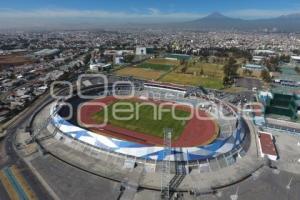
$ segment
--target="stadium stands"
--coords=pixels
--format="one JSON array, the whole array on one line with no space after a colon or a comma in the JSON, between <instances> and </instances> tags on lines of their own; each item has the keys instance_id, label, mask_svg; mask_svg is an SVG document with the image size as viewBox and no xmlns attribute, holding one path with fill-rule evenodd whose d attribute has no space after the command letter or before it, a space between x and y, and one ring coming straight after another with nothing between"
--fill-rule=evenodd
<instances>
[{"instance_id":1,"label":"stadium stands","mask_svg":"<svg viewBox=\"0 0 300 200\"><path fill-rule=\"evenodd\" d=\"M282 94L278 93L274 93L273 95L273 99L268 99L267 102L265 114L273 114L284 115L289 117L292 119L296 119L297 117L297 111L299 106L297 100L298 100L296 96L294 95Z\"/></svg>"},{"instance_id":2,"label":"stadium stands","mask_svg":"<svg viewBox=\"0 0 300 200\"><path fill-rule=\"evenodd\" d=\"M120 155L129 156L139 159L154 160L160 161L165 159L163 152L163 147L155 146L148 146L133 142L117 139L111 137L98 134L84 129L78 126L71 120L65 120L59 115L55 115L52 120L53 124L58 127L61 132L69 137L73 138L91 146ZM189 147L173 150L174 155L171 156L171 160L175 161L175 155L176 155L188 162L192 162L203 161L204 163L211 159L216 160L220 163L232 163L235 158L233 156L242 149L241 145L246 137L245 128L241 125L237 128L237 122L235 118L228 120L221 118L216 118L217 121L220 127L220 136L210 144L203 146ZM229 106L217 99L210 99L204 93L202 96L195 98L185 98L177 93L186 92L181 88L176 86L156 85L149 85L145 84L145 90L136 92L136 95L149 91L153 91L161 93L168 93L171 89L173 94L176 94L180 97L172 99L177 102L198 103L205 105L203 109L205 109L213 115L214 110L207 109L213 104L224 105L225 107L222 112L225 112L225 116L236 116L235 111ZM102 91L101 84L94 88L89 86L87 92L87 93L92 94L96 92L98 93ZM76 102L76 105L84 101L75 95L71 100ZM127 88L126 83L122 89L126 90ZM112 89L109 85L108 90ZM161 95L163 99L165 96ZM220 155L221 157L217 159Z\"/></svg>"}]
</instances>

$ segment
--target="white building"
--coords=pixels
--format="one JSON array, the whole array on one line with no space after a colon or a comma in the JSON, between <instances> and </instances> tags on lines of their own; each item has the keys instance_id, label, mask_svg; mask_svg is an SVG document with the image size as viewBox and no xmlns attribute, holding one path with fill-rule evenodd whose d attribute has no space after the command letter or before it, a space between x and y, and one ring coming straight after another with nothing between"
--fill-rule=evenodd
<instances>
[{"instance_id":1,"label":"white building","mask_svg":"<svg viewBox=\"0 0 300 200\"><path fill-rule=\"evenodd\" d=\"M249 63L244 65L243 64L242 69L247 69L253 71L259 71L266 70L266 67L262 66L263 65L253 64L249 64Z\"/></svg>"},{"instance_id":2,"label":"white building","mask_svg":"<svg viewBox=\"0 0 300 200\"><path fill-rule=\"evenodd\" d=\"M291 56L291 62L295 64L300 64L300 56Z\"/></svg>"},{"instance_id":3,"label":"white building","mask_svg":"<svg viewBox=\"0 0 300 200\"><path fill-rule=\"evenodd\" d=\"M124 59L123 57L114 57L114 64L122 64Z\"/></svg>"},{"instance_id":4,"label":"white building","mask_svg":"<svg viewBox=\"0 0 300 200\"><path fill-rule=\"evenodd\" d=\"M35 56L40 57L45 57L57 55L61 52L60 51L59 49L45 49L38 51L34 53Z\"/></svg>"},{"instance_id":5,"label":"white building","mask_svg":"<svg viewBox=\"0 0 300 200\"><path fill-rule=\"evenodd\" d=\"M134 51L132 50L105 50L104 53L104 55L119 56L123 56L125 54L134 54Z\"/></svg>"},{"instance_id":6,"label":"white building","mask_svg":"<svg viewBox=\"0 0 300 200\"><path fill-rule=\"evenodd\" d=\"M276 52L272 50L254 50L254 54L257 55L262 55L260 54L265 55L274 55Z\"/></svg>"},{"instance_id":7,"label":"white building","mask_svg":"<svg viewBox=\"0 0 300 200\"><path fill-rule=\"evenodd\" d=\"M93 63L91 64L90 65L90 70L93 71L103 71L109 69L107 68L111 68L112 65L111 64L99 63Z\"/></svg>"},{"instance_id":8,"label":"white building","mask_svg":"<svg viewBox=\"0 0 300 200\"><path fill-rule=\"evenodd\" d=\"M146 55L147 54L146 49L146 47L136 47L136 55Z\"/></svg>"},{"instance_id":9,"label":"white building","mask_svg":"<svg viewBox=\"0 0 300 200\"><path fill-rule=\"evenodd\" d=\"M262 63L262 62L264 58L263 56L253 56L252 60L255 64L259 64Z\"/></svg>"}]
</instances>

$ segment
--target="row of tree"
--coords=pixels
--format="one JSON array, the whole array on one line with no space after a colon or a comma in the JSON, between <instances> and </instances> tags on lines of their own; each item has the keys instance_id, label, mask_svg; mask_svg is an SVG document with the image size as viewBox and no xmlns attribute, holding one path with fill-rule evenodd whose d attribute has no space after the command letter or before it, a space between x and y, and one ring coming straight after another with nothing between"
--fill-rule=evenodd
<instances>
[{"instance_id":1,"label":"row of tree","mask_svg":"<svg viewBox=\"0 0 300 200\"><path fill-rule=\"evenodd\" d=\"M236 60L232 57L230 57L227 63L224 65L223 70L224 74L223 83L224 86L229 86L233 84L234 82L234 77L235 79L238 75L239 64L237 64ZM266 82L271 82L272 79L268 70L263 70L261 73L261 78ZM246 69L243 73L246 74L252 74L252 71Z\"/></svg>"},{"instance_id":2,"label":"row of tree","mask_svg":"<svg viewBox=\"0 0 300 200\"><path fill-rule=\"evenodd\" d=\"M234 78L238 76L238 73L237 73L239 66L237 63L237 61L232 57L230 57L227 63L224 65L223 70L224 76L223 81L223 85L226 86L232 85L234 82Z\"/></svg>"}]
</instances>

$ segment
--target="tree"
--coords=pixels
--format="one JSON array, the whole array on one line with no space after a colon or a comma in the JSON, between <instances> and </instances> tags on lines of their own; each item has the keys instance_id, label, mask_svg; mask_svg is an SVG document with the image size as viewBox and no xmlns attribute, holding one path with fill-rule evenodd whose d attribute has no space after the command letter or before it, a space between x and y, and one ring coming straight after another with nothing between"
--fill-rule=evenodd
<instances>
[{"instance_id":1,"label":"tree","mask_svg":"<svg viewBox=\"0 0 300 200\"><path fill-rule=\"evenodd\" d=\"M286 63L290 62L290 58L292 58L288 55L284 55L284 54L280 56L279 59L281 62L285 62Z\"/></svg>"},{"instance_id":2,"label":"tree","mask_svg":"<svg viewBox=\"0 0 300 200\"><path fill-rule=\"evenodd\" d=\"M279 57L275 56L272 56L272 57L265 59L264 64L268 69L270 71L279 71L279 64L280 60Z\"/></svg>"},{"instance_id":3,"label":"tree","mask_svg":"<svg viewBox=\"0 0 300 200\"><path fill-rule=\"evenodd\" d=\"M186 63L187 62L183 59L180 59L180 65L185 65Z\"/></svg>"},{"instance_id":4,"label":"tree","mask_svg":"<svg viewBox=\"0 0 300 200\"><path fill-rule=\"evenodd\" d=\"M200 75L204 75L204 71L202 67L201 68Z\"/></svg>"},{"instance_id":5,"label":"tree","mask_svg":"<svg viewBox=\"0 0 300 200\"><path fill-rule=\"evenodd\" d=\"M125 55L124 58L124 62L127 63L131 63L135 57L135 55L129 54L127 55Z\"/></svg>"},{"instance_id":6,"label":"tree","mask_svg":"<svg viewBox=\"0 0 300 200\"><path fill-rule=\"evenodd\" d=\"M91 59L91 53L89 53L85 55L84 60L85 61L83 61L86 66L90 61Z\"/></svg>"},{"instance_id":7,"label":"tree","mask_svg":"<svg viewBox=\"0 0 300 200\"><path fill-rule=\"evenodd\" d=\"M230 78L225 76L223 79L223 85L225 86L232 85L234 81L232 80L234 79L230 79Z\"/></svg>"},{"instance_id":8,"label":"tree","mask_svg":"<svg viewBox=\"0 0 300 200\"><path fill-rule=\"evenodd\" d=\"M15 74L12 73L10 76L10 79L16 79L17 78Z\"/></svg>"},{"instance_id":9,"label":"tree","mask_svg":"<svg viewBox=\"0 0 300 200\"><path fill-rule=\"evenodd\" d=\"M261 77L264 81L269 83L270 81L271 83L271 79L272 80L270 75L268 71L267 70L263 70L261 73Z\"/></svg>"},{"instance_id":10,"label":"tree","mask_svg":"<svg viewBox=\"0 0 300 200\"><path fill-rule=\"evenodd\" d=\"M181 70L182 73L186 73L187 69L187 68L186 64Z\"/></svg>"},{"instance_id":11,"label":"tree","mask_svg":"<svg viewBox=\"0 0 300 200\"><path fill-rule=\"evenodd\" d=\"M248 69L244 69L243 72L243 73L245 76L249 75L247 76L252 76L253 71L252 73L252 71Z\"/></svg>"},{"instance_id":12,"label":"tree","mask_svg":"<svg viewBox=\"0 0 300 200\"><path fill-rule=\"evenodd\" d=\"M300 73L300 67L296 66L295 69L295 70L299 75Z\"/></svg>"},{"instance_id":13,"label":"tree","mask_svg":"<svg viewBox=\"0 0 300 200\"><path fill-rule=\"evenodd\" d=\"M233 57L230 57L228 61L224 66L223 69L224 75L223 84L226 85L232 85L234 81L234 77L238 76L237 75L237 71L239 67L239 66L236 61Z\"/></svg>"}]
</instances>

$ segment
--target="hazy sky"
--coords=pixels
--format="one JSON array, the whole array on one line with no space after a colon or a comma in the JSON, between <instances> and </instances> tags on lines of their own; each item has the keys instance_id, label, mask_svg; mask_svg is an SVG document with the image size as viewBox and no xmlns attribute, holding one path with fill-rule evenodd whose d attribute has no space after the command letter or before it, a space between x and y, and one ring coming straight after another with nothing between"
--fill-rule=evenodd
<instances>
[{"instance_id":1,"label":"hazy sky","mask_svg":"<svg viewBox=\"0 0 300 200\"><path fill-rule=\"evenodd\" d=\"M300 0L146 0L79 0L1 0L0 9L0 28L24 26L40 26L48 24L92 23L118 23L131 22L135 23L156 22L163 22L184 21L196 19L204 16L212 12L220 12L228 16L247 19L268 18L293 13L300 13Z\"/></svg>"}]
</instances>

